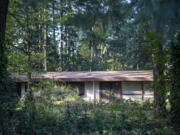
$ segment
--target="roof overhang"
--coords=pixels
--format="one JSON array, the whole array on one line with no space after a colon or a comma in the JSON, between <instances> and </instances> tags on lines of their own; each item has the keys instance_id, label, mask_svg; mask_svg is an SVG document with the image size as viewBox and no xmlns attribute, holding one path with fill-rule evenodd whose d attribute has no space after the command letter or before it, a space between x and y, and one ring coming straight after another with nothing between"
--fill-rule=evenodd
<instances>
[{"instance_id":1,"label":"roof overhang","mask_svg":"<svg viewBox=\"0 0 180 135\"><path fill-rule=\"evenodd\" d=\"M96 81L108 82L119 81L153 81L153 75L152 71L95 71L93 72L50 72L38 74L33 73L31 81L36 82L42 81L45 80L54 80L64 82L77 82ZM28 79L26 75L12 75L16 82L28 82Z\"/></svg>"}]
</instances>

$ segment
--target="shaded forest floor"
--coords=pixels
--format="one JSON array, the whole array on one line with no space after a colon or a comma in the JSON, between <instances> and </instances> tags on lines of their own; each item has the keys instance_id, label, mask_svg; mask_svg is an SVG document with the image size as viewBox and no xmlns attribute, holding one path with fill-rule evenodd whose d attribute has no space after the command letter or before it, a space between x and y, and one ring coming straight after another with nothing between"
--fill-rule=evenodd
<instances>
[{"instance_id":1,"label":"shaded forest floor","mask_svg":"<svg viewBox=\"0 0 180 135\"><path fill-rule=\"evenodd\" d=\"M115 103L107 104L99 103L95 105L91 103L86 103L81 100L68 102L62 102L54 104L54 102L50 102L42 98L37 98L33 100L29 100L28 98L22 103L20 103L14 116L14 121L12 122L14 126L14 130L17 135L21 134L32 135L94 135L178 135L171 126L167 125L167 119L163 118L154 118L153 113L153 104L149 102L142 103L130 101L123 101L120 103Z\"/></svg>"}]
</instances>

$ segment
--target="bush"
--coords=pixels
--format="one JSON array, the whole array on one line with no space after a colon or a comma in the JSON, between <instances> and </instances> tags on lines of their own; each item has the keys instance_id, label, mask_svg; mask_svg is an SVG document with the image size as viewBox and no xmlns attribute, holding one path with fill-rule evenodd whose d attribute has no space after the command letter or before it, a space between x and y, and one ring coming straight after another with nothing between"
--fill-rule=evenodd
<instances>
[{"instance_id":1,"label":"bush","mask_svg":"<svg viewBox=\"0 0 180 135\"><path fill-rule=\"evenodd\" d=\"M53 87L53 88L48 85L41 91L40 95L33 98L27 95L26 99L20 103L14 116L14 130L17 135L72 135L76 134L81 135L141 135L178 135L172 128L167 125L167 120L159 118L158 119L153 117L153 107L152 103L148 102L143 103L131 101L129 100L125 101L121 101L121 103L108 103L110 104L99 103L95 104L84 102L78 97L76 93L72 91L70 86ZM54 102L61 102L58 104ZM73 100L70 99L73 98Z\"/></svg>"}]
</instances>

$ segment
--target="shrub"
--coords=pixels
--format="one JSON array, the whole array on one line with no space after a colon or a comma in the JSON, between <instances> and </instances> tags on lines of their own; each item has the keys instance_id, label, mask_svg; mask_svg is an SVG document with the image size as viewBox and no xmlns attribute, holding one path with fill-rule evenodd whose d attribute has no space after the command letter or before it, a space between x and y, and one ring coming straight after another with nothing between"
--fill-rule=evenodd
<instances>
[{"instance_id":1,"label":"shrub","mask_svg":"<svg viewBox=\"0 0 180 135\"><path fill-rule=\"evenodd\" d=\"M148 101L144 103L131 101L132 100L122 101L119 103L111 103L107 104L101 103L94 104L85 102L80 99L74 91L72 91L70 86L53 87L48 84L40 93L40 95L33 98L31 96L27 96L24 101L19 104L17 111L14 116L14 130L17 135L24 135L22 134L31 135L72 135L76 134L81 135L141 135L178 135L172 128L167 125L167 120L163 118L157 118L159 119L153 117L153 104ZM62 103L57 104L56 101L60 101ZM71 96L74 100L69 100Z\"/></svg>"}]
</instances>

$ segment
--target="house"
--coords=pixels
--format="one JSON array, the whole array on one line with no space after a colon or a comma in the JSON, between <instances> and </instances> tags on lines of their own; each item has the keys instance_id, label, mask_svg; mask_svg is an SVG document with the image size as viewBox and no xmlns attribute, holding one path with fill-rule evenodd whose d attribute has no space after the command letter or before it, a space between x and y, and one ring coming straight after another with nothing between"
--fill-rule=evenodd
<instances>
[{"instance_id":1,"label":"house","mask_svg":"<svg viewBox=\"0 0 180 135\"><path fill-rule=\"evenodd\" d=\"M114 99L118 100L123 99L142 100L153 99L153 92L151 88L151 85L153 81L153 76L152 71L96 71L92 72L50 72L34 75L32 75L32 81L34 82L38 82L44 80L55 80L61 83L67 83L73 86L73 88L76 88L81 91L81 95L83 95L84 99L90 101L99 101L108 102ZM18 89L21 96L23 96L26 90L27 78L25 75L18 75L20 76L16 76L17 88Z\"/></svg>"}]
</instances>

